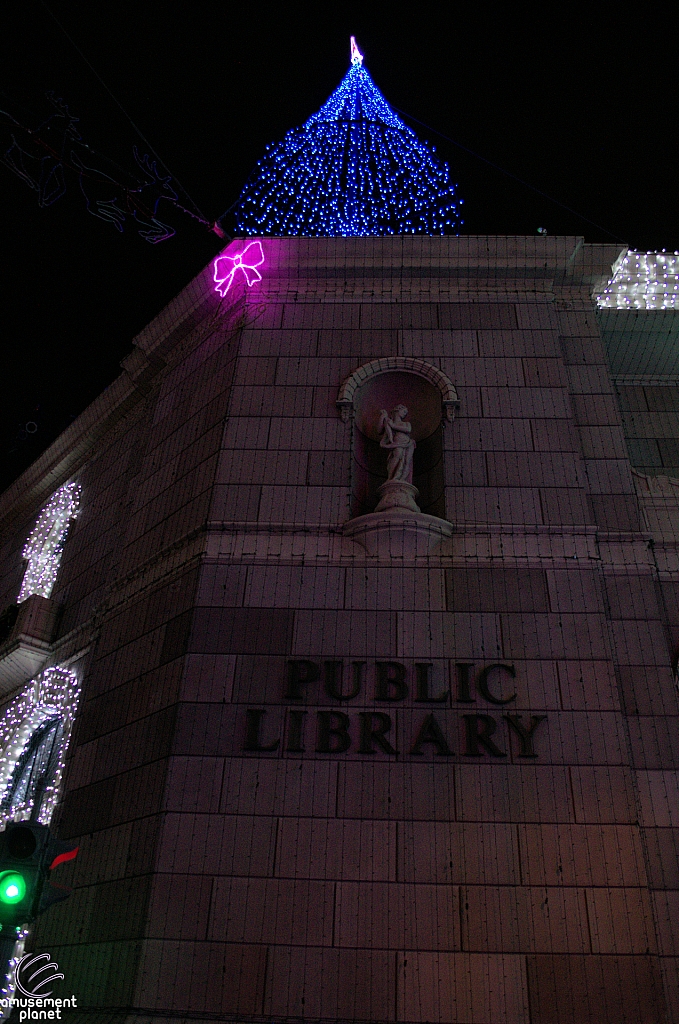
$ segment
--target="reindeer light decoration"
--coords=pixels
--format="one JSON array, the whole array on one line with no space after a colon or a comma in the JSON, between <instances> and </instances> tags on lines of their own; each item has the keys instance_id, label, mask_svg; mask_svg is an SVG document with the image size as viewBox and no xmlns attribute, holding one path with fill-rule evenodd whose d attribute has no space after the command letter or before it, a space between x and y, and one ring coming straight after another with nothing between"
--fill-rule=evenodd
<instances>
[{"instance_id":1,"label":"reindeer light decoration","mask_svg":"<svg viewBox=\"0 0 679 1024\"><path fill-rule=\"evenodd\" d=\"M157 216L160 203L165 200L212 230L213 226L196 209L192 210L181 204L170 174L163 175L147 153L140 157L137 147L133 145L133 154L138 170L130 175L127 184L91 163L95 152L85 143L76 127L79 119L70 113L66 102L49 92L47 98L56 111L34 129L22 124L11 114L0 110L0 133L5 132L4 144L0 140L0 162L32 189L37 191L39 205L45 207L57 201L67 190L67 176L70 172L76 177L89 213L111 224L121 233L128 217L136 224L140 237L154 244L175 236L176 230ZM112 167L117 165L105 158L101 158Z\"/></svg>"},{"instance_id":2,"label":"reindeer light decoration","mask_svg":"<svg viewBox=\"0 0 679 1024\"><path fill-rule=\"evenodd\" d=\"M177 205L178 196L171 184L171 175L163 176L158 173L156 162L151 163L148 153L140 158L136 145L133 149L135 161L144 174L144 180L136 187L126 187L98 169L86 166L75 153L71 153L71 159L78 172L80 188L85 198L88 212L101 219L111 223L121 232L127 215L131 216L139 226L139 236L152 243L157 243L173 237L176 232L173 227L160 221L156 216L159 204L163 198Z\"/></svg>"}]
</instances>

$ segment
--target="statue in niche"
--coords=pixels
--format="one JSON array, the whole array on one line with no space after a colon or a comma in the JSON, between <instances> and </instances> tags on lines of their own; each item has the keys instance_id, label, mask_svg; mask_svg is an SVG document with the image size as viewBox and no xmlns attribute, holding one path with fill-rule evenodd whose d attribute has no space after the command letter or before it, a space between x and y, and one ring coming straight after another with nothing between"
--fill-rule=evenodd
<instances>
[{"instance_id":1,"label":"statue in niche","mask_svg":"<svg viewBox=\"0 0 679 1024\"><path fill-rule=\"evenodd\" d=\"M403 404L399 404L391 411L391 417L385 409L380 410L380 416L378 424L378 432L383 435L380 441L380 446L389 450L387 465L388 480L406 481L412 485L413 467L413 455L417 443L411 438L412 425L404 420L408 415L408 410Z\"/></svg>"},{"instance_id":2,"label":"statue in niche","mask_svg":"<svg viewBox=\"0 0 679 1024\"><path fill-rule=\"evenodd\" d=\"M412 424L406 421L408 410L405 405L399 404L389 413L382 408L378 423L378 433L382 435L380 441L380 446L388 450L387 469L387 480L378 490L380 501L376 509L376 513L399 508L419 512L415 499L419 492L412 482L413 476L413 459L416 443L411 436Z\"/></svg>"}]
</instances>

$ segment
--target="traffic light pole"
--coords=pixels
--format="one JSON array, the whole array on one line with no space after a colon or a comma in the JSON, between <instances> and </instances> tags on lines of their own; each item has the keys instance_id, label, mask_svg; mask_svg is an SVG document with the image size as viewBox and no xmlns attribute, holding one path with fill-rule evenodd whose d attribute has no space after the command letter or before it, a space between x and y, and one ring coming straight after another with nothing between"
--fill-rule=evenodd
<instances>
[{"instance_id":1,"label":"traffic light pole","mask_svg":"<svg viewBox=\"0 0 679 1024\"><path fill-rule=\"evenodd\" d=\"M18 935L52 904L68 897L71 889L52 885L49 877L52 870L60 864L73 859L77 855L78 847L55 838L47 826L30 820L10 823L0 834L0 989L8 975Z\"/></svg>"},{"instance_id":2,"label":"traffic light pole","mask_svg":"<svg viewBox=\"0 0 679 1024\"><path fill-rule=\"evenodd\" d=\"M0 987L4 986L9 972L17 939L16 935L4 938L0 937ZM9 1011L4 1015L9 1018Z\"/></svg>"}]
</instances>

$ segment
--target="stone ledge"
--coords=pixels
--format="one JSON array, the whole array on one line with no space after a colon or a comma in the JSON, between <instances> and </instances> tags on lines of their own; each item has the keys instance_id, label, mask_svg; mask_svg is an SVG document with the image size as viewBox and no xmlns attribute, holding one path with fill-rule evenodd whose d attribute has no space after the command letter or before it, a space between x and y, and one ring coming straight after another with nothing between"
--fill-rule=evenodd
<instances>
[{"instance_id":1,"label":"stone ledge","mask_svg":"<svg viewBox=\"0 0 679 1024\"><path fill-rule=\"evenodd\" d=\"M32 595L19 605L16 620L6 641L0 648L0 696L3 696L37 674L44 665L50 655L58 621L59 607L54 600L37 595Z\"/></svg>"},{"instance_id":2,"label":"stone ledge","mask_svg":"<svg viewBox=\"0 0 679 1024\"><path fill-rule=\"evenodd\" d=\"M382 512L370 513L351 520L343 526L343 534L360 544L371 555L386 559L405 557L409 558L426 555L453 535L454 528L451 523L433 516L394 507Z\"/></svg>"}]
</instances>

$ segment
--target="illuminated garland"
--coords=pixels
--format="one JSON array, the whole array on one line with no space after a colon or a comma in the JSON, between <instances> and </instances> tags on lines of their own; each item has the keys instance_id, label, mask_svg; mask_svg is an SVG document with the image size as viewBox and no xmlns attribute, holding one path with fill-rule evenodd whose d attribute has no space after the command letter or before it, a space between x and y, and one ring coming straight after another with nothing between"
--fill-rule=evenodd
<instances>
[{"instance_id":1,"label":"illuminated garland","mask_svg":"<svg viewBox=\"0 0 679 1024\"><path fill-rule=\"evenodd\" d=\"M72 519L76 518L80 510L80 501L81 489L78 483L69 483L58 489L40 514L23 550L23 556L29 563L26 569L18 599L19 603L34 594L49 598L55 583L68 528Z\"/></svg>"},{"instance_id":2,"label":"illuminated garland","mask_svg":"<svg viewBox=\"0 0 679 1024\"><path fill-rule=\"evenodd\" d=\"M339 236L380 236L390 234L455 234L460 224L455 188L447 165L436 157L434 149L422 143L389 106L362 65L362 58L352 37L352 65L331 98L302 127L291 130L278 145L269 146L242 192L236 212L237 230L246 235Z\"/></svg>"},{"instance_id":3,"label":"illuminated garland","mask_svg":"<svg viewBox=\"0 0 679 1024\"><path fill-rule=\"evenodd\" d=\"M8 970L3 982L0 991L0 998L6 1001L6 1005L0 1008L0 1020L7 1020L12 1012L12 1006L7 1004L14 995L16 988L16 981L15 970L24 953L26 940L29 934L30 929L27 927L23 927L17 936L16 942L14 946L13 954L9 961Z\"/></svg>"},{"instance_id":4,"label":"illuminated garland","mask_svg":"<svg viewBox=\"0 0 679 1024\"><path fill-rule=\"evenodd\" d=\"M5 707L0 718L0 805L13 782L18 763L36 731L53 716L58 715L64 723L55 771L51 780L42 793L41 808L38 820L40 824L49 824L56 804L64 768L65 757L80 692L77 678L72 671L59 667L50 667L29 683L23 692ZM22 956L29 929L25 927L18 936L5 978L0 980L0 996L6 1000L12 997L15 987L14 968ZM4 828L9 820L22 820L30 817L32 802L18 811L0 810L0 823ZM6 1020L12 1010L7 1008L0 1010L0 1018Z\"/></svg>"},{"instance_id":5,"label":"illuminated garland","mask_svg":"<svg viewBox=\"0 0 679 1024\"><path fill-rule=\"evenodd\" d=\"M651 252L643 253L629 250L615 268L613 276L601 293L596 296L597 305L601 308L655 310L666 310L679 309L679 253Z\"/></svg>"},{"instance_id":6,"label":"illuminated garland","mask_svg":"<svg viewBox=\"0 0 679 1024\"><path fill-rule=\"evenodd\" d=\"M63 723L63 731L55 773L44 791L39 819L41 824L49 824L56 802L63 773L65 754L69 739L80 691L77 678L72 671L59 667L51 667L45 670L28 685L24 691L6 706L0 719L0 804L13 780L15 770L34 733L48 720L58 714ZM0 809L0 823L29 817L32 803L21 809L20 815Z\"/></svg>"}]
</instances>

